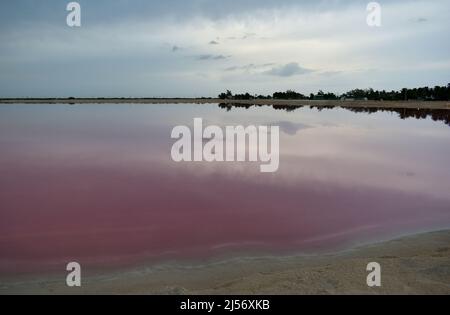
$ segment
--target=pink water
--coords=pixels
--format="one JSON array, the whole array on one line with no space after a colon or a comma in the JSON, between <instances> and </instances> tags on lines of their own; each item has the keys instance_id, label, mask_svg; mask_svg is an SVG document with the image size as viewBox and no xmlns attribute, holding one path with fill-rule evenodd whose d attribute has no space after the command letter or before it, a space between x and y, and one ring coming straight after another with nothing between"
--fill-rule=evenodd
<instances>
[{"instance_id":1,"label":"pink water","mask_svg":"<svg viewBox=\"0 0 450 315\"><path fill-rule=\"evenodd\" d=\"M399 119L396 113L382 112L369 114L337 109L320 111L304 108L290 112L264 107L226 111L214 105L12 105L0 107L0 274L64 269L68 261L79 261L85 268L120 265L132 265L149 260L153 261L176 260L216 257L228 252L296 253L338 249L363 242L395 237L399 235L450 227L450 127L443 122L430 119ZM271 124L281 126L280 169L274 174L259 173L259 163L174 163L169 152L174 141L169 136L174 125L192 125L193 117L201 117L209 124L226 125Z\"/></svg>"}]
</instances>

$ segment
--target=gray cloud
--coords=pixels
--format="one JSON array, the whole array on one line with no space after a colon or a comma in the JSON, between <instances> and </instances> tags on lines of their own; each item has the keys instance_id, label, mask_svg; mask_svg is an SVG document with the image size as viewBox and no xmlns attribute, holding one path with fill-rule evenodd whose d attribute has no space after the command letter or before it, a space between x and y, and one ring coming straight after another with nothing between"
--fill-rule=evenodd
<instances>
[{"instance_id":1,"label":"gray cloud","mask_svg":"<svg viewBox=\"0 0 450 315\"><path fill-rule=\"evenodd\" d=\"M298 63L294 62L275 67L268 71L264 72L264 74L265 74L284 77L288 77L296 75L300 75L307 74L313 72L313 70L301 67Z\"/></svg>"},{"instance_id":2,"label":"gray cloud","mask_svg":"<svg viewBox=\"0 0 450 315\"><path fill-rule=\"evenodd\" d=\"M204 17L216 20L225 19L231 16L251 14L258 10L272 10L282 7L292 7L299 6L308 11L323 11L341 10L361 0L334 1L330 0L319 0L315 1L305 0L206 0L192 0L188 1L182 0L122 0L118 1L102 0L77 0L83 9L89 12L89 25L102 24L106 22L121 22L129 18L136 20L145 20L171 17L176 21L184 22L194 17ZM12 27L14 23L26 23L31 20L58 25L61 21L65 21L66 12L65 7L69 1L51 0L42 1L28 0L17 0L13 1L0 1L0 26ZM402 2L399 0L390 0L394 2Z\"/></svg>"},{"instance_id":3,"label":"gray cloud","mask_svg":"<svg viewBox=\"0 0 450 315\"><path fill-rule=\"evenodd\" d=\"M243 35L237 36L231 36L225 38L228 40L244 40L257 37L257 34L255 33L244 33Z\"/></svg>"},{"instance_id":4,"label":"gray cloud","mask_svg":"<svg viewBox=\"0 0 450 315\"><path fill-rule=\"evenodd\" d=\"M219 42L218 42L214 40L213 40L208 43L211 45L219 45Z\"/></svg>"},{"instance_id":5,"label":"gray cloud","mask_svg":"<svg viewBox=\"0 0 450 315\"><path fill-rule=\"evenodd\" d=\"M263 68L267 68L267 67L275 65L274 63L268 63L264 64L259 64L261 65L255 64L249 64L241 66L234 66L224 69L226 71L234 71L241 70L249 72L247 71L255 70Z\"/></svg>"},{"instance_id":6,"label":"gray cloud","mask_svg":"<svg viewBox=\"0 0 450 315\"><path fill-rule=\"evenodd\" d=\"M232 56L219 55L205 54L197 57L197 60L222 60L230 58Z\"/></svg>"}]
</instances>

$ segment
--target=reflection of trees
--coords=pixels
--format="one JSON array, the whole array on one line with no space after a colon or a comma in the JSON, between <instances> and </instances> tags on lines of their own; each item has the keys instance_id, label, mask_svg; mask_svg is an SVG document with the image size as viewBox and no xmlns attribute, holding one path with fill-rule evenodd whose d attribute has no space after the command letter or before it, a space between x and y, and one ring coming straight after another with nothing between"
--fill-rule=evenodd
<instances>
[{"instance_id":1,"label":"reflection of trees","mask_svg":"<svg viewBox=\"0 0 450 315\"><path fill-rule=\"evenodd\" d=\"M450 110L442 109L421 109L399 108L391 108L387 107L379 108L357 107L345 107L343 108L353 112L370 114L378 112L394 112L398 114L399 118L404 119L410 118L423 119L430 117L434 121L441 121L450 126ZM307 107L321 111L325 109L332 109L336 106L316 106L312 105L308 106L302 105L271 105L249 104L222 103L218 106L229 111L233 108L243 108L248 109L254 106L272 106L276 110L284 110L288 112L291 112L303 107Z\"/></svg>"},{"instance_id":2,"label":"reflection of trees","mask_svg":"<svg viewBox=\"0 0 450 315\"><path fill-rule=\"evenodd\" d=\"M272 105L272 107L276 110L284 110L288 112L292 112L299 108L304 107L300 105L293 106L285 105Z\"/></svg>"},{"instance_id":3,"label":"reflection of trees","mask_svg":"<svg viewBox=\"0 0 450 315\"><path fill-rule=\"evenodd\" d=\"M253 106L257 106L259 105L249 104L235 104L225 103L221 103L220 102L219 107L228 110L226 111L230 111L233 107L236 108L243 108L248 109Z\"/></svg>"},{"instance_id":4,"label":"reflection of trees","mask_svg":"<svg viewBox=\"0 0 450 315\"><path fill-rule=\"evenodd\" d=\"M380 111L394 112L398 114L399 118L403 119L412 118L421 119L425 119L430 116L433 121L442 121L446 124L450 126L450 110L440 109L421 109L399 108L357 108L349 107L347 109L353 112L364 112L369 114L374 113Z\"/></svg>"}]
</instances>

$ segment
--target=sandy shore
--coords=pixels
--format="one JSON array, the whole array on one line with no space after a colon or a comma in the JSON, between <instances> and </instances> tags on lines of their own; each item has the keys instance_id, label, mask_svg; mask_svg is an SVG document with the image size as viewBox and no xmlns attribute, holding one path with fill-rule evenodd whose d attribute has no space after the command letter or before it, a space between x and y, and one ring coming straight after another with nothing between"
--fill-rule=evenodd
<instances>
[{"instance_id":1,"label":"sandy shore","mask_svg":"<svg viewBox=\"0 0 450 315\"><path fill-rule=\"evenodd\" d=\"M360 247L338 253L307 256L237 258L199 264L184 265L168 264L141 267L125 271L107 272L93 276L84 276L81 288L69 288L65 286L65 275L0 281L0 294L26 294L30 293L49 294L96 294L100 293L115 294L450 294L450 230L405 237L390 241ZM380 263L382 270L382 286L378 288L370 288L366 286L367 264L373 261Z\"/></svg>"},{"instance_id":2,"label":"sandy shore","mask_svg":"<svg viewBox=\"0 0 450 315\"><path fill-rule=\"evenodd\" d=\"M226 100L211 98L77 98L73 99L65 98L45 98L40 99L26 98L24 99L0 99L0 104L207 104L216 103L250 105L264 105L287 106L307 106L330 107L374 108L395 108L428 109L450 109L450 102L444 101L437 101L433 102L427 101L352 101L330 100L265 100L261 99L253 100Z\"/></svg>"}]
</instances>

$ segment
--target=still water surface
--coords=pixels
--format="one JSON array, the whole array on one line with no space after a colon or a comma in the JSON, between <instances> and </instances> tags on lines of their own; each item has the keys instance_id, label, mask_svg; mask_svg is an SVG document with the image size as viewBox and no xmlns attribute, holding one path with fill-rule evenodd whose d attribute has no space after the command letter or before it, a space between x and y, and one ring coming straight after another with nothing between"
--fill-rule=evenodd
<instances>
[{"instance_id":1,"label":"still water surface","mask_svg":"<svg viewBox=\"0 0 450 315\"><path fill-rule=\"evenodd\" d=\"M192 259L213 257L232 252L296 253L338 249L365 242L385 239L405 234L450 227L450 130L447 113L400 113L385 111L366 113L337 108L320 110L305 107L288 110L266 106L239 108L221 105L1 105L0 110L0 273L61 269L71 260L90 266L132 264L150 259ZM201 162L177 163L172 161L170 151L174 141L169 137L175 125L193 125L193 117L202 117L206 125L280 125L280 165L277 173L259 173L259 163L215 163Z\"/></svg>"}]
</instances>

